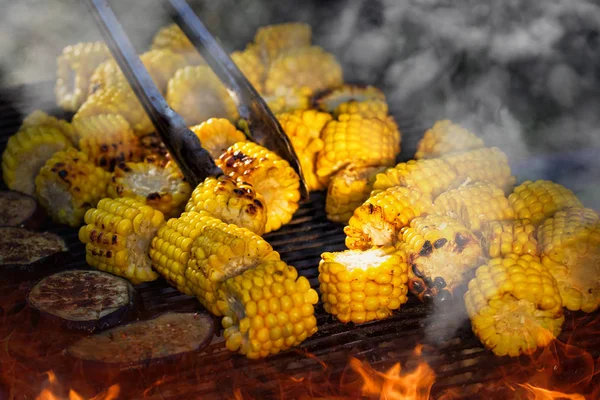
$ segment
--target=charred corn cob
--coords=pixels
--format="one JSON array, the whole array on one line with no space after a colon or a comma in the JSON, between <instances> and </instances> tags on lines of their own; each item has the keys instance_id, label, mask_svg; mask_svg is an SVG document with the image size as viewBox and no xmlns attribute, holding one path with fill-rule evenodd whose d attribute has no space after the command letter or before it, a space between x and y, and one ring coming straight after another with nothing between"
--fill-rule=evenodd
<instances>
[{"instance_id":1,"label":"charred corn cob","mask_svg":"<svg viewBox=\"0 0 600 400\"><path fill-rule=\"evenodd\" d=\"M88 95L88 89L91 76L98 65L110 58L110 53L104 42L92 42L90 43L79 43L75 45L65 47L60 55L57 59L57 79L54 91L58 105L68 111L76 111L84 102Z\"/></svg>"},{"instance_id":2,"label":"charred corn cob","mask_svg":"<svg viewBox=\"0 0 600 400\"><path fill-rule=\"evenodd\" d=\"M211 155L215 159L219 158L229 147L238 142L245 141L247 137L240 131L228 120L224 118L210 118L208 120L190 128L198 137L201 143L202 147L206 149Z\"/></svg>"},{"instance_id":3,"label":"charred corn cob","mask_svg":"<svg viewBox=\"0 0 600 400\"><path fill-rule=\"evenodd\" d=\"M246 47L244 51L234 51L230 56L232 60L246 77L249 81L260 94L264 89L264 83L266 72L266 68L261 58L259 50L256 46L251 45Z\"/></svg>"},{"instance_id":4,"label":"charred corn cob","mask_svg":"<svg viewBox=\"0 0 600 400\"><path fill-rule=\"evenodd\" d=\"M325 186L319 179L315 172L315 165L318 152L323 148L323 143L320 138L322 129L332 118L330 114L313 110L298 110L293 112L278 114L277 118L285 132L289 138L300 160L302 171L310 191L322 190Z\"/></svg>"},{"instance_id":5,"label":"charred corn cob","mask_svg":"<svg viewBox=\"0 0 600 400\"><path fill-rule=\"evenodd\" d=\"M193 295L192 291L188 288L185 275L188 262L192 254L194 241L202 234L202 224L206 221L209 214L203 210L199 212L185 212L178 218L172 218L159 228L157 234L152 238L149 253L153 268L171 284L181 292L188 295Z\"/></svg>"},{"instance_id":6,"label":"charred corn cob","mask_svg":"<svg viewBox=\"0 0 600 400\"><path fill-rule=\"evenodd\" d=\"M267 65L273 60L277 58L281 53L291 49L309 46L311 45L312 32L310 25L299 23L286 23L284 24L271 25L259 28L256 33L254 38L254 42L263 61Z\"/></svg>"},{"instance_id":7,"label":"charred corn cob","mask_svg":"<svg viewBox=\"0 0 600 400\"><path fill-rule=\"evenodd\" d=\"M155 132L140 137L141 159L152 158L165 164L171 159L167 149L159 135Z\"/></svg>"},{"instance_id":8,"label":"charred corn cob","mask_svg":"<svg viewBox=\"0 0 600 400\"><path fill-rule=\"evenodd\" d=\"M149 205L169 217L178 217L183 210L192 190L175 163L170 162L163 166L159 160L153 159L147 159L143 162L137 163L127 163L117 166L112 176L108 189L109 196L114 198L121 197L132 198L141 203Z\"/></svg>"},{"instance_id":9,"label":"charred corn cob","mask_svg":"<svg viewBox=\"0 0 600 400\"><path fill-rule=\"evenodd\" d=\"M509 355L513 357L523 354L531 354L539 347L548 346L552 340L559 335L564 319L562 304L556 281L548 271L540 262L539 258L534 256L509 254L503 258L495 258L477 269L476 276L469 282L468 291L464 297L467 311L471 321L473 331L487 348L499 356Z\"/></svg>"},{"instance_id":10,"label":"charred corn cob","mask_svg":"<svg viewBox=\"0 0 600 400\"><path fill-rule=\"evenodd\" d=\"M249 183L263 196L267 211L267 220L265 228L265 233L273 231L288 223L299 206L300 193L299 188L299 177L292 167L275 153L252 142L247 141L237 143L232 146L217 160L217 164L225 174L239 181Z\"/></svg>"},{"instance_id":11,"label":"charred corn cob","mask_svg":"<svg viewBox=\"0 0 600 400\"><path fill-rule=\"evenodd\" d=\"M317 332L317 323L314 313L314 306L318 301L318 295L304 276L299 277L295 268L279 260L275 261L266 261L236 276L226 280L219 291L219 307L224 316L222 321L227 348L253 359L275 354L298 345Z\"/></svg>"},{"instance_id":12,"label":"charred corn cob","mask_svg":"<svg viewBox=\"0 0 600 400\"><path fill-rule=\"evenodd\" d=\"M482 253L480 243L473 233L459 221L451 217L434 215L416 217L410 222L410 226L405 227L401 230L402 240L400 247L406 255L410 266L408 273L410 291L422 301L430 301L437 300L441 302L450 300L459 286L467 279L468 273L478 266Z\"/></svg>"},{"instance_id":13,"label":"charred corn cob","mask_svg":"<svg viewBox=\"0 0 600 400\"><path fill-rule=\"evenodd\" d=\"M64 136L60 130L53 127L44 126L38 127L27 128L18 132L10 137L2 156L2 161L3 179L9 189L14 190L31 195L35 194L35 178L44 164L55 152L60 151L72 146L68 138Z\"/></svg>"},{"instance_id":14,"label":"charred corn cob","mask_svg":"<svg viewBox=\"0 0 600 400\"><path fill-rule=\"evenodd\" d=\"M385 167L368 167L350 165L334 175L330 181L327 193L325 208L328 219L335 222L347 223L355 210L367 200L371 192L376 175L386 169Z\"/></svg>"},{"instance_id":15,"label":"charred corn cob","mask_svg":"<svg viewBox=\"0 0 600 400\"><path fill-rule=\"evenodd\" d=\"M441 159L433 159L429 160L411 160L399 164L377 175L373 186L373 190L380 191L395 186L403 186L416 189L429 196L434 197L447 190L455 187L460 184L459 179L454 169Z\"/></svg>"},{"instance_id":16,"label":"charred corn cob","mask_svg":"<svg viewBox=\"0 0 600 400\"><path fill-rule=\"evenodd\" d=\"M334 110L334 115L338 116L342 114L358 114L366 118L377 118L383 121L386 120L388 113L388 106L386 102L381 100L373 99L374 100L362 101L356 101L354 100L342 103Z\"/></svg>"},{"instance_id":17,"label":"charred corn cob","mask_svg":"<svg viewBox=\"0 0 600 400\"><path fill-rule=\"evenodd\" d=\"M415 159L434 158L442 156L450 153L461 152L484 147L484 142L479 138L469 131L461 126L453 123L449 120L443 120L435 123L432 128L428 129L421 140L419 141L415 155Z\"/></svg>"},{"instance_id":18,"label":"charred corn cob","mask_svg":"<svg viewBox=\"0 0 600 400\"><path fill-rule=\"evenodd\" d=\"M311 107L311 98L313 91L309 87L293 88L288 88L280 87L273 93L269 95L264 95L263 97L271 111L276 114L298 110L305 110Z\"/></svg>"},{"instance_id":19,"label":"charred corn cob","mask_svg":"<svg viewBox=\"0 0 600 400\"><path fill-rule=\"evenodd\" d=\"M187 287L212 314L219 316L226 314L226 309L218 306L218 291L223 283L266 260L279 260L279 254L261 237L248 230L206 215L199 218L197 225L201 231L192 246L192 250L185 274Z\"/></svg>"},{"instance_id":20,"label":"charred corn cob","mask_svg":"<svg viewBox=\"0 0 600 400\"><path fill-rule=\"evenodd\" d=\"M77 133L78 145L81 151L87 154L88 158L95 164L109 171L113 171L116 165L126 162L135 162L141 160L141 148L139 138L135 135L128 122L120 114L100 114L87 117L78 118L73 125Z\"/></svg>"},{"instance_id":21,"label":"charred corn cob","mask_svg":"<svg viewBox=\"0 0 600 400\"><path fill-rule=\"evenodd\" d=\"M337 86L343 83L342 71L341 67L333 55L329 53L317 46L293 48L282 53L269 65L267 72L265 83L265 93L270 94L275 92L280 88L293 88L308 87L314 91L322 90Z\"/></svg>"},{"instance_id":22,"label":"charred corn cob","mask_svg":"<svg viewBox=\"0 0 600 400\"><path fill-rule=\"evenodd\" d=\"M154 49L167 49L185 56L188 63L194 65L204 63L203 59L196 49L183 32L176 24L171 24L164 27L153 37L151 48Z\"/></svg>"},{"instance_id":23,"label":"charred corn cob","mask_svg":"<svg viewBox=\"0 0 600 400\"><path fill-rule=\"evenodd\" d=\"M510 204L513 208L518 218L528 218L536 226L540 224L546 219L552 216L557 212L569 207L582 207L582 204L572 191L561 185L550 181L539 180L534 182L530 181L526 181L515 188L508 198Z\"/></svg>"},{"instance_id":24,"label":"charred corn cob","mask_svg":"<svg viewBox=\"0 0 600 400\"><path fill-rule=\"evenodd\" d=\"M218 117L234 119L238 116L237 110L235 104L222 83L209 67L204 65L192 67L190 66L178 70L168 83L166 98L169 105L178 113L183 117L188 125L195 125L214 117Z\"/></svg>"},{"instance_id":25,"label":"charred corn cob","mask_svg":"<svg viewBox=\"0 0 600 400\"><path fill-rule=\"evenodd\" d=\"M89 265L100 270L124 277L135 284L156 279L157 275L151 268L151 262L148 252L152 239L164 221L164 217L161 212L130 198L120 198L114 199L104 198L98 202L97 207L87 211L84 218L86 225L79 229L79 238L86 246L86 260Z\"/></svg>"},{"instance_id":26,"label":"charred corn cob","mask_svg":"<svg viewBox=\"0 0 600 400\"><path fill-rule=\"evenodd\" d=\"M35 180L37 198L54 221L75 227L79 227L87 210L96 206L99 200L106 197L106 190L109 178L109 174L90 161L85 153L77 151L75 148L71 147L66 150L57 152L49 159L41 169Z\"/></svg>"},{"instance_id":27,"label":"charred corn cob","mask_svg":"<svg viewBox=\"0 0 600 400\"><path fill-rule=\"evenodd\" d=\"M75 137L75 131L72 125L68 121L51 116L40 110L35 110L24 119L19 129L20 130L24 130L28 128L39 127L52 127L57 129L74 144L76 144Z\"/></svg>"},{"instance_id":28,"label":"charred corn cob","mask_svg":"<svg viewBox=\"0 0 600 400\"><path fill-rule=\"evenodd\" d=\"M185 67L187 64L186 58L182 55L174 52L169 49L154 49L140 55L140 59L144 65L160 92L165 93L168 82L178 69ZM98 90L114 86L121 88L129 88L127 80L116 63L113 59L106 61L96 68L90 80L89 94L91 94Z\"/></svg>"},{"instance_id":29,"label":"charred corn cob","mask_svg":"<svg viewBox=\"0 0 600 400\"><path fill-rule=\"evenodd\" d=\"M393 163L400 146L399 139L386 123L376 119L364 118L356 114L344 114L339 116L338 120L330 121L326 126L322 134L322 139L324 143L324 148L319 154L317 160L317 174L321 180L328 180L331 175L349 164L366 165L389 165Z\"/></svg>"},{"instance_id":30,"label":"charred corn cob","mask_svg":"<svg viewBox=\"0 0 600 400\"><path fill-rule=\"evenodd\" d=\"M130 88L118 87L109 87L107 88L98 90L89 96L85 102L77 112L73 118L74 123L79 119L85 117L102 114L119 114L127 120L136 135L142 136L153 131L154 127L134 93Z\"/></svg>"},{"instance_id":31,"label":"charred corn cob","mask_svg":"<svg viewBox=\"0 0 600 400\"><path fill-rule=\"evenodd\" d=\"M361 86L345 84L338 87L321 92L315 99L315 103L319 109L332 113L343 103L353 102L365 102L376 101L385 102L386 98L383 92L379 89L372 86Z\"/></svg>"},{"instance_id":32,"label":"charred corn cob","mask_svg":"<svg viewBox=\"0 0 600 400\"><path fill-rule=\"evenodd\" d=\"M494 184L486 181L482 181L462 186L456 189L451 189L439 195L435 201L435 209L438 214L451 216L460 220L471 230L475 232L481 231L482 225L486 222L490 221L511 220L515 218L515 214L502 190Z\"/></svg>"},{"instance_id":33,"label":"charred corn cob","mask_svg":"<svg viewBox=\"0 0 600 400\"><path fill-rule=\"evenodd\" d=\"M537 249L538 243L536 237L536 229L529 219L515 219L517 220L499 221L492 221L483 225L482 236L482 243L487 255L492 258L505 256L511 252L518 255L529 254L537 256L540 254Z\"/></svg>"},{"instance_id":34,"label":"charred corn cob","mask_svg":"<svg viewBox=\"0 0 600 400\"><path fill-rule=\"evenodd\" d=\"M398 241L398 235L403 227L408 225L413 219L432 210L431 198L417 191L402 187L392 187L371 197L355 210L349 221L349 225L344 228L346 236L345 244L348 248L365 250L375 246L395 245Z\"/></svg>"},{"instance_id":35,"label":"charred corn cob","mask_svg":"<svg viewBox=\"0 0 600 400\"><path fill-rule=\"evenodd\" d=\"M600 220L598 215L594 210L583 208L570 208L557 212L554 217L546 220L538 229L537 233L541 251L542 262L558 282L558 288L562 297L563 303L569 310L589 312L595 311L600 306Z\"/></svg>"},{"instance_id":36,"label":"charred corn cob","mask_svg":"<svg viewBox=\"0 0 600 400\"><path fill-rule=\"evenodd\" d=\"M352 322L358 324L386 318L407 301L408 286L407 263L403 254L397 252L395 248L389 247L362 251L350 250L334 253L323 253L319 266L319 279L324 309L343 323Z\"/></svg>"},{"instance_id":37,"label":"charred corn cob","mask_svg":"<svg viewBox=\"0 0 600 400\"><path fill-rule=\"evenodd\" d=\"M461 153L444 156L442 159L453 167L462 181L469 179L472 181L489 181L501 188L507 193L510 193L515 183L515 177L511 175L511 171L506 154L497 148L482 148L468 151Z\"/></svg>"},{"instance_id":38,"label":"charred corn cob","mask_svg":"<svg viewBox=\"0 0 600 400\"><path fill-rule=\"evenodd\" d=\"M198 212L202 210L227 223L246 228L259 235L263 235L267 219L267 213L263 198L250 184L243 182L237 182L228 176L221 176L217 178L209 177L195 188L185 208L186 212L193 211Z\"/></svg>"}]
</instances>

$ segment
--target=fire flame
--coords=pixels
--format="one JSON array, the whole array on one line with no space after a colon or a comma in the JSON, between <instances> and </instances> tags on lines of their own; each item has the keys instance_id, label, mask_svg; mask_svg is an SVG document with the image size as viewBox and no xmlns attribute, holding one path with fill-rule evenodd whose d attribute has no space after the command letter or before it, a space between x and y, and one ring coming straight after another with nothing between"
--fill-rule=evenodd
<instances>
[{"instance_id":1,"label":"fire flame","mask_svg":"<svg viewBox=\"0 0 600 400\"><path fill-rule=\"evenodd\" d=\"M585 396L578 394L569 394L561 392L536 387L530 384L526 383L527 384L520 384L519 386L527 390L528 394L530 394L529 399L533 400L585 400Z\"/></svg>"},{"instance_id":2,"label":"fire flame","mask_svg":"<svg viewBox=\"0 0 600 400\"><path fill-rule=\"evenodd\" d=\"M56 374L52 371L47 371L46 373L49 387L42 390L35 400L109 400L113 400L117 398L120 392L120 388L118 384L110 386L106 391L102 392L95 396L90 398L85 398L72 389L69 388L68 397L62 396L59 394L61 390Z\"/></svg>"}]
</instances>

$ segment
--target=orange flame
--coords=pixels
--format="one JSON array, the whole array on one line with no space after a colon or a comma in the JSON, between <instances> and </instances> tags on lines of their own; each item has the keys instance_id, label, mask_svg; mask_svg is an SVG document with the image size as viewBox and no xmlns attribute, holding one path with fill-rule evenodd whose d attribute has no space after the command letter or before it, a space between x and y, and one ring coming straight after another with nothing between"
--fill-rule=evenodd
<instances>
[{"instance_id":1,"label":"orange flame","mask_svg":"<svg viewBox=\"0 0 600 400\"><path fill-rule=\"evenodd\" d=\"M52 371L47 371L46 373L48 381L48 387L42 390L35 400L109 400L113 400L117 398L120 392L120 388L118 384L110 386L106 391L102 392L95 396L87 399L72 389L69 389L68 397L66 397L56 393L61 393L60 385L55 373Z\"/></svg>"},{"instance_id":2,"label":"orange flame","mask_svg":"<svg viewBox=\"0 0 600 400\"><path fill-rule=\"evenodd\" d=\"M520 384L519 386L527 390L529 395L533 395L533 397L529 396L528 399L533 400L585 400L584 396L580 394L569 394L561 392L540 388L527 383L525 384Z\"/></svg>"}]
</instances>

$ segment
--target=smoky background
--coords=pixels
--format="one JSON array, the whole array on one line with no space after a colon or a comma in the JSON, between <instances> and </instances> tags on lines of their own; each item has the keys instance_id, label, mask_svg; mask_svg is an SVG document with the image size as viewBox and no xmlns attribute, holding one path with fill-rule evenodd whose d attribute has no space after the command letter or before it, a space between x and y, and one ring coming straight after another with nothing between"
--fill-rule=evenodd
<instances>
[{"instance_id":1,"label":"smoky background","mask_svg":"<svg viewBox=\"0 0 600 400\"><path fill-rule=\"evenodd\" d=\"M566 185L576 193L586 205L600 210L600 150L600 34L600 3L592 0L453 0L218 0L187 0L228 51L244 48L261 25L300 20L313 26L313 42L334 53L342 65L346 82L373 84L385 90L390 107L400 126L410 126L411 130L403 138L402 160L411 157L423 132L437 120L448 118L464 125L484 139L487 145L499 147L506 152L519 179L550 179ZM100 36L84 2L80 0L0 0L0 88L55 78L56 58L64 46L82 41L101 40ZM146 50L158 29L170 22L158 0L111 0L112 5L140 53Z\"/></svg>"}]
</instances>

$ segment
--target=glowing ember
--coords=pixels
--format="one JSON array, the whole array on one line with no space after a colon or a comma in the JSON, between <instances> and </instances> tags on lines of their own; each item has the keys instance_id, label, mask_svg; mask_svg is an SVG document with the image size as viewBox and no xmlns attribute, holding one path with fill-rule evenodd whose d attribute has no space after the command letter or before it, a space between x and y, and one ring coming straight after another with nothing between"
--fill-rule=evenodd
<instances>
[{"instance_id":1,"label":"glowing ember","mask_svg":"<svg viewBox=\"0 0 600 400\"><path fill-rule=\"evenodd\" d=\"M49 387L42 390L42 391L36 398L36 400L109 400L113 400L117 398L120 392L120 389L118 384L113 385L106 390L93 397L87 399L83 397L71 388L68 393L68 397L57 394L62 391L56 375L53 371L46 372Z\"/></svg>"}]
</instances>

